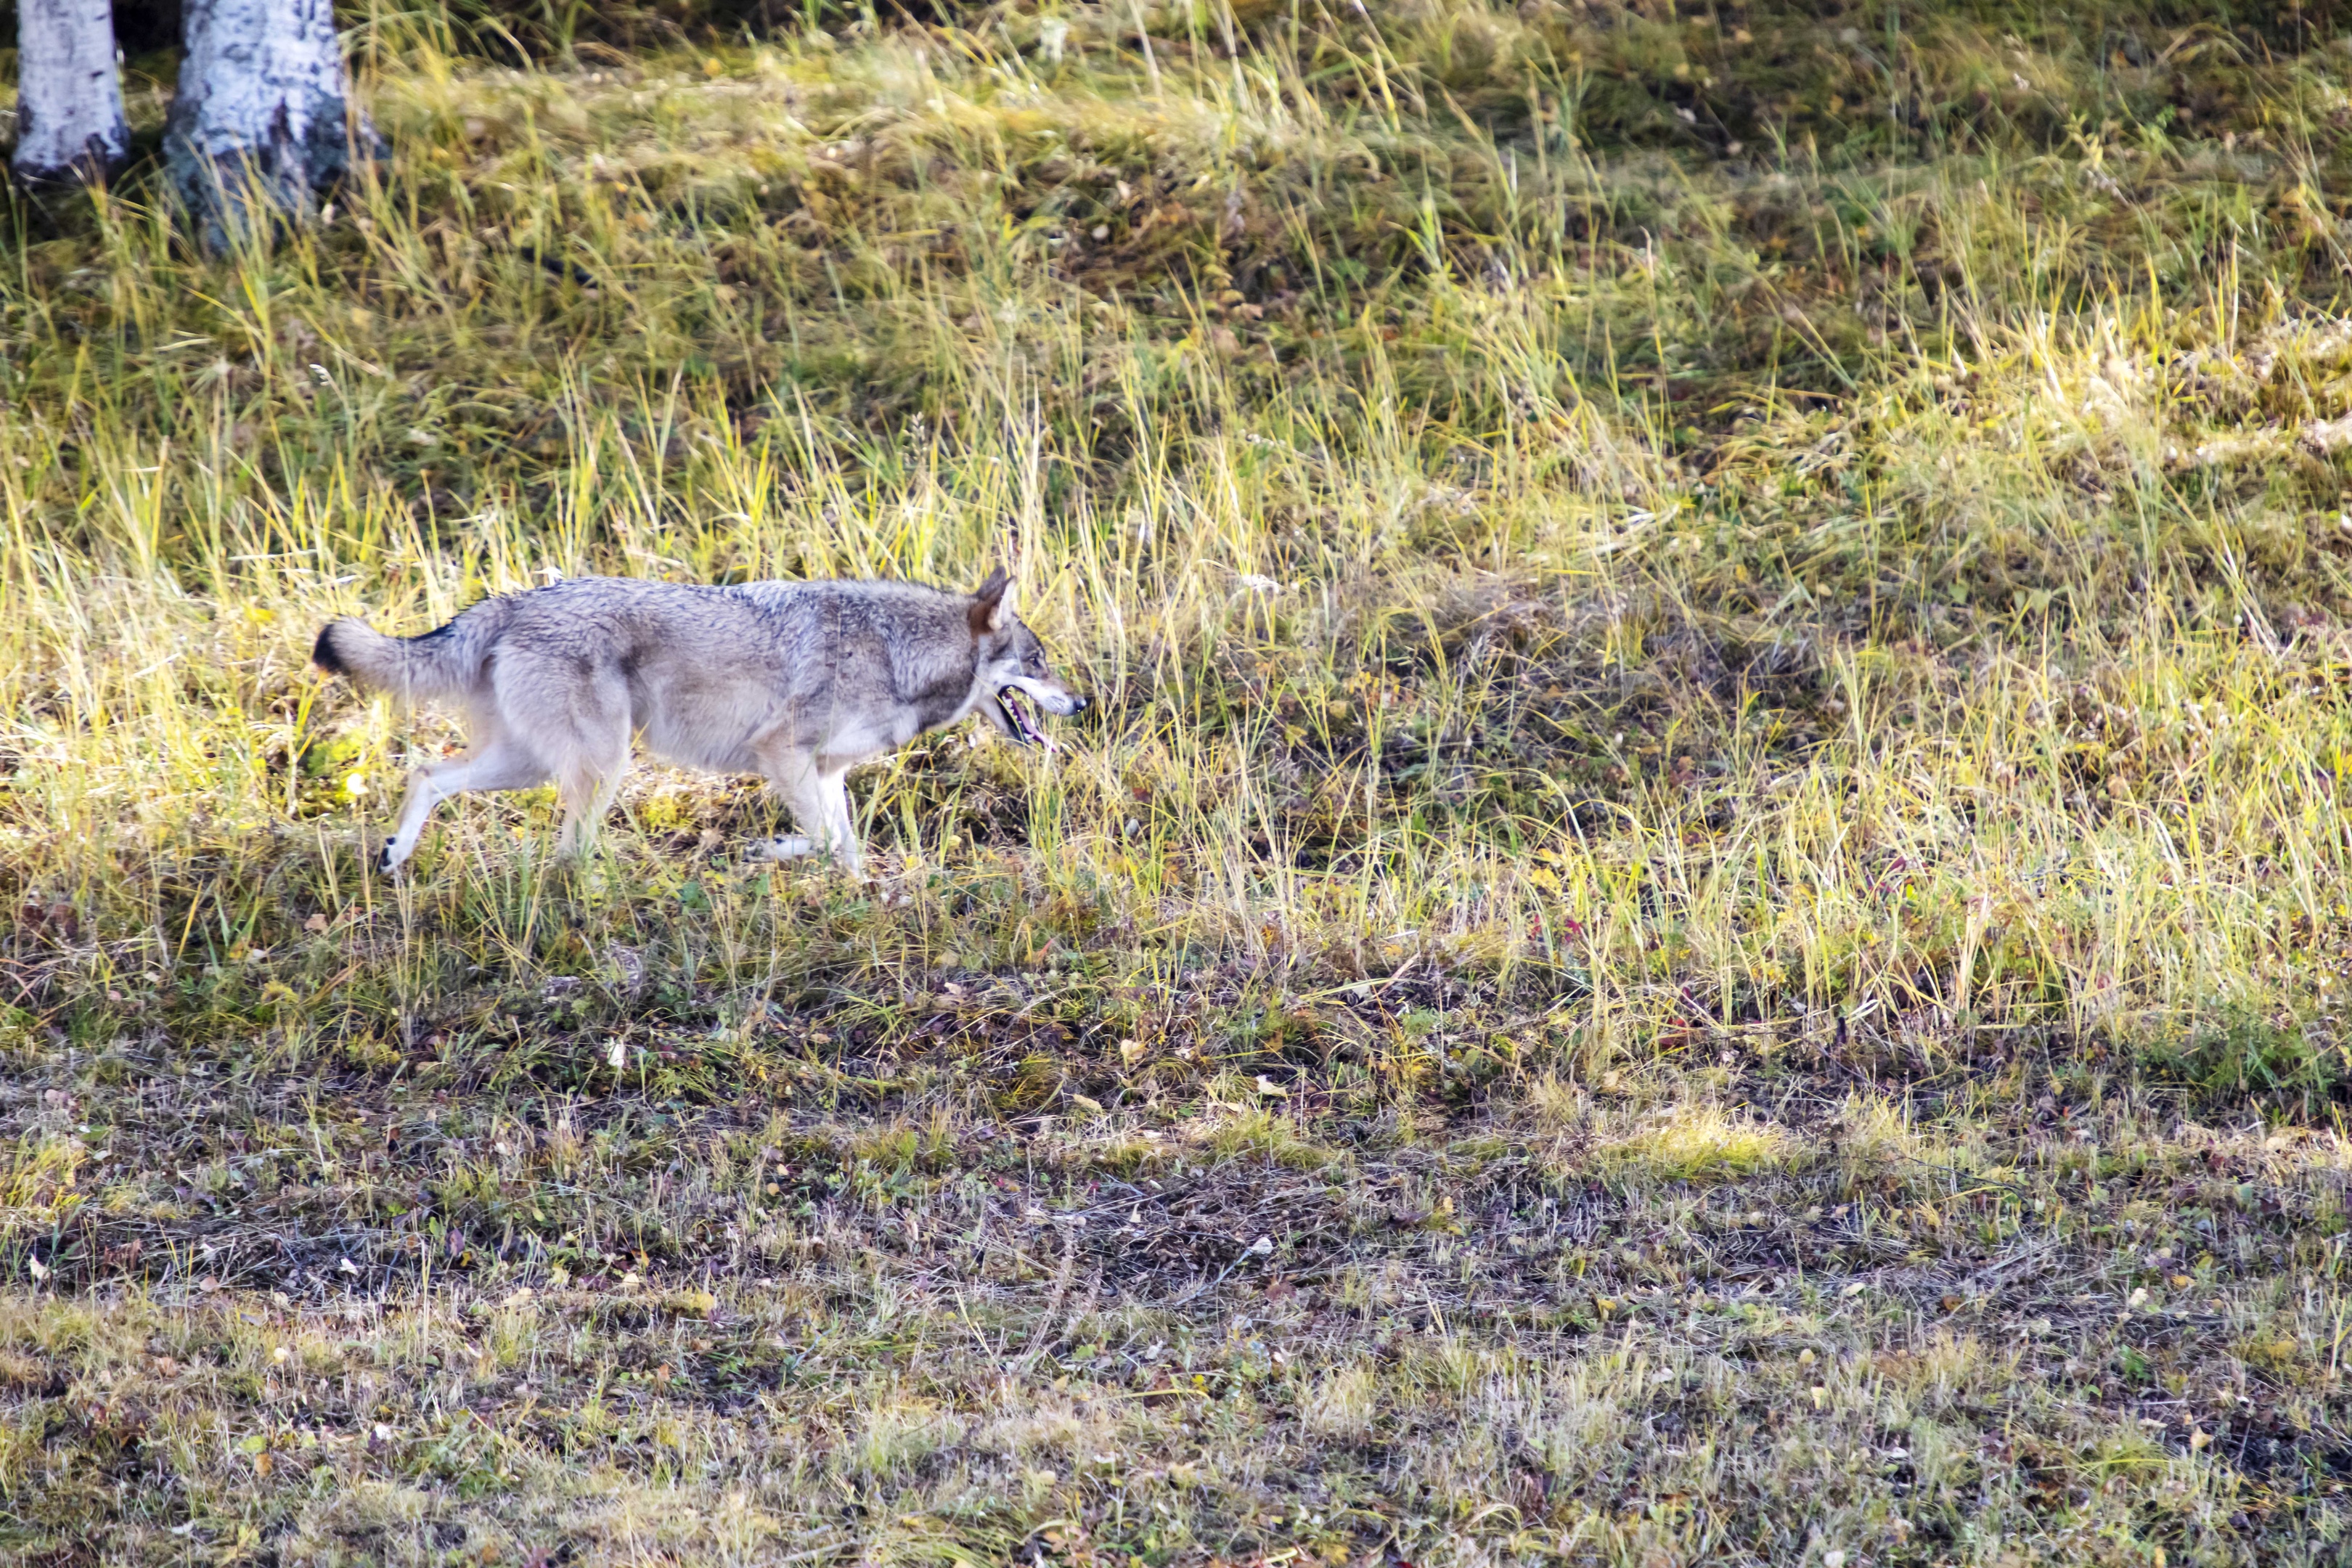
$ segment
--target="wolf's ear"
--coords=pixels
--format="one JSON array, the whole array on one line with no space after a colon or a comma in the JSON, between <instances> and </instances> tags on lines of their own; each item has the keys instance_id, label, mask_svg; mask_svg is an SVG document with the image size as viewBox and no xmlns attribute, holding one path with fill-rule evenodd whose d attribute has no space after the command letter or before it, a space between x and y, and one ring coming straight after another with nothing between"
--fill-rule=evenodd
<instances>
[{"instance_id":1,"label":"wolf's ear","mask_svg":"<svg viewBox=\"0 0 2352 1568\"><path fill-rule=\"evenodd\" d=\"M969 614L971 626L975 636L999 632L1011 621L1013 612L1010 579L1004 568L1000 565L993 570L975 592Z\"/></svg>"}]
</instances>

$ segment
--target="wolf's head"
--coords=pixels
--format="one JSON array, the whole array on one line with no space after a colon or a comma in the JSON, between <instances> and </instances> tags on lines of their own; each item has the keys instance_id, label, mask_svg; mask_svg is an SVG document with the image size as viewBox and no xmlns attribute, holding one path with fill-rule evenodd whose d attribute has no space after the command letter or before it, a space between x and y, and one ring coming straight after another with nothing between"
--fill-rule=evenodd
<instances>
[{"instance_id":1,"label":"wolf's head","mask_svg":"<svg viewBox=\"0 0 2352 1568\"><path fill-rule=\"evenodd\" d=\"M979 708L1002 733L1020 745L1044 744L1046 741L1034 709L1066 718L1087 708L1087 700L1067 689L1051 672L1042 643L1013 612L1013 597L1006 571L997 567L971 596L968 616L976 645L977 689L985 694Z\"/></svg>"}]
</instances>

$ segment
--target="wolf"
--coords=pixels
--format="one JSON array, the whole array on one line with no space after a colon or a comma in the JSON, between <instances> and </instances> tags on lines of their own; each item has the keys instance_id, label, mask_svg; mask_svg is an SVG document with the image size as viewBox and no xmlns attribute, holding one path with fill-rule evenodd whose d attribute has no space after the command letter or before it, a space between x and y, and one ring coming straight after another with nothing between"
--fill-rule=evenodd
<instances>
[{"instance_id":1,"label":"wolf","mask_svg":"<svg viewBox=\"0 0 2352 1568\"><path fill-rule=\"evenodd\" d=\"M478 603L441 627L410 638L384 635L357 617L338 619L320 630L311 657L320 669L402 700L452 699L467 712L469 750L462 758L416 768L378 868L394 875L413 853L429 815L442 800L462 792L526 789L554 781L564 815L558 846L574 852L595 832L629 763L635 736L656 755L709 772L761 774L791 807L800 835L773 841L772 856L828 855L856 874L863 860L843 781L851 767L978 713L1016 744L1046 745L1037 711L1068 718L1088 705L1052 673L1043 644L1015 613L1011 580L1000 565L971 594L903 582L770 581L719 586L604 577L573 578Z\"/></svg>"}]
</instances>

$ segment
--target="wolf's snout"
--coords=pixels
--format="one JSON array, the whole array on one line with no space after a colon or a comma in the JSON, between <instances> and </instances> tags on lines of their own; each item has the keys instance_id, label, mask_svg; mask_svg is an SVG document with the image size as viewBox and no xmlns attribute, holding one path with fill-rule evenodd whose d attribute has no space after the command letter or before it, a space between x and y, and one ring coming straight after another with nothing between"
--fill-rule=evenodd
<instances>
[{"instance_id":1,"label":"wolf's snout","mask_svg":"<svg viewBox=\"0 0 2352 1568\"><path fill-rule=\"evenodd\" d=\"M1073 693L1070 700L1069 712L1074 715L1085 711L1090 705L1089 700L1083 695Z\"/></svg>"}]
</instances>

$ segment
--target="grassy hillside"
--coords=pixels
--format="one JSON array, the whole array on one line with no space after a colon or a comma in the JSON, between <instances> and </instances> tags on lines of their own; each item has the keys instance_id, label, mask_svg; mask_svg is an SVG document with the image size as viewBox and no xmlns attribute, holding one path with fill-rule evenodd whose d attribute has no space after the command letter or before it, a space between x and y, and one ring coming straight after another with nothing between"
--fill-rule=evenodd
<instances>
[{"instance_id":1,"label":"grassy hillside","mask_svg":"<svg viewBox=\"0 0 2352 1568\"><path fill-rule=\"evenodd\" d=\"M1349 4L940 8L884 20L685 10L353 19L364 93L393 159L274 253L196 256L142 168L104 195L0 216L0 1551L23 1563L2335 1563L2352 1519L2345 1271L2352 714L2352 56L2328 7ZM745 859L778 814L749 782L640 771L593 863L557 863L545 793L446 805L404 884L367 870L408 763L457 743L447 714L397 715L305 667L331 614L409 632L547 574L900 576L969 585L1001 560L1061 667L1097 700L1051 759L940 735L854 779L877 879ZM152 139L170 72L149 60L131 83Z\"/></svg>"}]
</instances>

